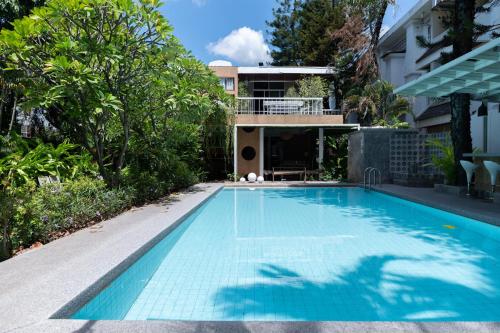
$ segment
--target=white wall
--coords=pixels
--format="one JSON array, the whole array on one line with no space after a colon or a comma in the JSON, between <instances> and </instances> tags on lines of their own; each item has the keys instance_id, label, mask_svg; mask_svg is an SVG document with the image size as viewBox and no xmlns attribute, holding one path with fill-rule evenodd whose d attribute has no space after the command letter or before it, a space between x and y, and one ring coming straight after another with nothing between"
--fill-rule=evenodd
<instances>
[{"instance_id":1,"label":"white wall","mask_svg":"<svg viewBox=\"0 0 500 333\"><path fill-rule=\"evenodd\" d=\"M487 126L488 130L488 143L487 152L492 153L500 153L500 116L498 103L488 103L488 122ZM471 134L474 148L478 148L483 150L483 126L484 117L479 117L477 114L477 110L481 103L480 101L471 101L471 113L475 111L475 114L471 114Z\"/></svg>"},{"instance_id":2,"label":"white wall","mask_svg":"<svg viewBox=\"0 0 500 333\"><path fill-rule=\"evenodd\" d=\"M500 154L500 111L499 113L500 107L500 103L489 103L488 127L488 151L492 153L496 153Z\"/></svg>"}]
</instances>

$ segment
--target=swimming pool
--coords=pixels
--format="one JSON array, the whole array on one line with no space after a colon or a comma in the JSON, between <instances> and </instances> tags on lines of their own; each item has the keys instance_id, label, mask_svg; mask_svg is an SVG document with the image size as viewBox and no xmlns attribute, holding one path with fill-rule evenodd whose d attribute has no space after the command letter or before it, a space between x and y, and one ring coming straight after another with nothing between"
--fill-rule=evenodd
<instances>
[{"instance_id":1,"label":"swimming pool","mask_svg":"<svg viewBox=\"0 0 500 333\"><path fill-rule=\"evenodd\" d=\"M226 188L216 194L108 286L71 317L77 319L106 320L246 320L269 321L280 320L303 321L317 320L362 321L500 321L500 228L376 192L367 192L359 188L334 188L232 189Z\"/></svg>"}]
</instances>

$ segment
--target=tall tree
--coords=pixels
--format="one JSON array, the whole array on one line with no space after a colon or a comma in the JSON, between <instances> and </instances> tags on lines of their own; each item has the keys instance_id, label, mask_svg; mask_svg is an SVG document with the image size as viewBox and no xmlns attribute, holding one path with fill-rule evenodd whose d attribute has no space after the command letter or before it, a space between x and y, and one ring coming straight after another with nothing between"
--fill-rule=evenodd
<instances>
[{"instance_id":1,"label":"tall tree","mask_svg":"<svg viewBox=\"0 0 500 333\"><path fill-rule=\"evenodd\" d=\"M149 139L145 120L151 120L150 131L155 135L164 127L163 137L158 137L165 142L166 137L172 138L172 121L189 119L196 128L218 100L217 92L222 90L207 68L191 57L172 34L172 28L158 10L159 0L50 0L46 7L35 8L34 14L14 22L14 30L3 29L0 34L0 54L6 58L8 68L19 71L24 89L21 104L25 109L40 107L48 110L47 118L61 134L84 146L97 161L101 175L112 185L118 185L121 180L121 172L127 164L127 157L132 143L137 142L137 137Z\"/></svg>"},{"instance_id":2,"label":"tall tree","mask_svg":"<svg viewBox=\"0 0 500 333\"><path fill-rule=\"evenodd\" d=\"M15 109L16 109L17 92L18 84L16 75L13 73L0 72L0 134L4 132L6 133L10 132L14 123L13 121L16 115ZM46 0L2 0L0 3L0 30L3 28L12 28L12 23L13 21L29 14L34 7L43 5ZM0 56L0 68L4 67L5 61L4 57Z\"/></svg>"},{"instance_id":3,"label":"tall tree","mask_svg":"<svg viewBox=\"0 0 500 333\"><path fill-rule=\"evenodd\" d=\"M373 81L378 75L378 65L376 55L376 50L382 29L382 25L388 5L394 3L394 0L345 0L342 2L344 6L345 24L339 29L332 34L332 38L338 41L340 51L339 53L344 57L344 61L340 61L341 64L348 65L355 68L353 80L356 84Z\"/></svg>"},{"instance_id":4,"label":"tall tree","mask_svg":"<svg viewBox=\"0 0 500 333\"><path fill-rule=\"evenodd\" d=\"M299 43L298 38L299 18L302 2L299 0L278 0L278 7L273 9L274 20L266 22L269 28L268 32L271 36L270 43L273 47L271 54L273 60L272 64L277 66L298 65L302 62L299 57Z\"/></svg>"},{"instance_id":5,"label":"tall tree","mask_svg":"<svg viewBox=\"0 0 500 333\"><path fill-rule=\"evenodd\" d=\"M498 31L500 24L486 25L477 23L475 19L478 14L490 11L492 7L498 5L498 0L488 1L477 5L475 0L456 0L452 6L444 7L441 17L441 21L447 32L444 37L436 42L432 43L421 36L417 36L417 41L421 46L429 48L439 46L441 47L452 46L451 52L442 52L442 63L446 63L463 55L471 51L477 39L486 33L491 32L493 37L498 37ZM454 183L465 186L466 182L465 172L461 167L459 161L463 158L463 154L472 151L470 104L471 99L470 94L458 93L454 93L450 95L451 112L451 137L454 151L455 165L457 171Z\"/></svg>"},{"instance_id":6,"label":"tall tree","mask_svg":"<svg viewBox=\"0 0 500 333\"><path fill-rule=\"evenodd\" d=\"M455 184L465 184L466 180L465 173L459 165L464 153L472 152L472 142L470 122L471 122L470 109L470 94L455 93L450 96L451 102L451 135L454 152L456 170L460 170L456 174ZM473 46L474 34L475 0L456 0L453 12L453 28L449 31L453 31L453 44L452 58L455 59L472 50Z\"/></svg>"},{"instance_id":7,"label":"tall tree","mask_svg":"<svg viewBox=\"0 0 500 333\"><path fill-rule=\"evenodd\" d=\"M335 42L331 39L330 35L344 24L344 19L341 7L333 4L331 0L307 0L302 6L300 14L298 34L298 39L300 47L299 54L302 64L310 66L325 66L332 65L335 55L338 49Z\"/></svg>"}]
</instances>

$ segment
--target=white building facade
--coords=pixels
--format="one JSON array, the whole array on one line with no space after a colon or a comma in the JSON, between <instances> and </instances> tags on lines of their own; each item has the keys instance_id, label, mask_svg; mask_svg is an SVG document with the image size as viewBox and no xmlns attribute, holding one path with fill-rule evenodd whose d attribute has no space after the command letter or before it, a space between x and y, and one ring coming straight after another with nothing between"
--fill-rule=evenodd
<instances>
[{"instance_id":1,"label":"white building facade","mask_svg":"<svg viewBox=\"0 0 500 333\"><path fill-rule=\"evenodd\" d=\"M442 7L451 5L453 0L421 0L386 33L380 39L377 51L381 79L391 82L396 88L419 77L441 65L441 52L450 51L450 47L444 48L437 47L429 49L420 47L417 42L417 36L422 36L433 42L439 41L446 33L440 19L446 12ZM407 121L413 126L429 133L449 131L451 115L451 109L448 98L412 97L410 101L412 108L412 113L407 116ZM493 153L500 153L500 105L496 103L487 103L488 109L488 117L479 117L477 111L482 101L471 101L471 131L474 148ZM500 6L495 6L487 13L480 13L475 20L483 25L500 24ZM492 38L491 34L486 34L478 39L477 46L484 44Z\"/></svg>"}]
</instances>

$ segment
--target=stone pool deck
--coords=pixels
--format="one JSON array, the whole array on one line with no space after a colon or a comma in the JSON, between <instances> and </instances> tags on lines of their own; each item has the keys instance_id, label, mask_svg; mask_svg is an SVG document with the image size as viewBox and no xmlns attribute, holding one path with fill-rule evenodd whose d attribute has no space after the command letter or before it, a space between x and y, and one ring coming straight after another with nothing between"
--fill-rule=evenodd
<instances>
[{"instance_id":1,"label":"stone pool deck","mask_svg":"<svg viewBox=\"0 0 500 333\"><path fill-rule=\"evenodd\" d=\"M375 186L374 189L380 192L396 196L443 210L495 225L500 226L500 202L491 202L481 199L463 196L459 196L437 192L432 188L424 188L408 187L390 184L384 184L381 186Z\"/></svg>"},{"instance_id":2,"label":"stone pool deck","mask_svg":"<svg viewBox=\"0 0 500 333\"><path fill-rule=\"evenodd\" d=\"M59 319L49 319L67 317L70 313L88 300L117 276L139 257L180 223L187 214L223 187L223 183L215 184L200 184L188 191L172 197L167 201L131 210L121 215L13 258L0 264L0 332L183 332L222 332L226 333L253 332L306 332L310 333L329 332L392 332L500 332L500 323L474 322L421 323L403 322L218 322L174 321L94 321ZM398 188L383 185L382 190L397 194Z\"/></svg>"}]
</instances>

